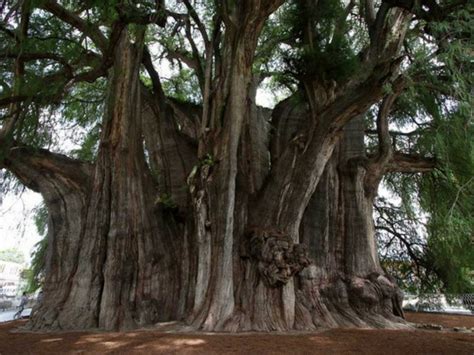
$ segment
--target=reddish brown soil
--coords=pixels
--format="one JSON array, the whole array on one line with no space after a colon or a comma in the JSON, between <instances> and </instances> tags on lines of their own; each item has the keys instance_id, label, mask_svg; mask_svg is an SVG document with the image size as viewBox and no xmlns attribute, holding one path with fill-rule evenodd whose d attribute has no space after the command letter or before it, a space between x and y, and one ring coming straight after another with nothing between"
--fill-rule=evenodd
<instances>
[{"instance_id":1,"label":"reddish brown soil","mask_svg":"<svg viewBox=\"0 0 474 355\"><path fill-rule=\"evenodd\" d=\"M38 333L20 332L16 329L25 321L16 321L0 325L0 354L89 353L140 353L149 354L153 353L180 354L194 353L199 354L335 354L348 353L382 354L474 354L474 335L449 331L391 330L339 329L303 334L239 334L235 335L223 334L204 334L200 333L172 334L151 330L145 330L129 332L76 332ZM474 321L474 317L416 314L411 313L407 315L410 321L470 327Z\"/></svg>"},{"instance_id":2,"label":"reddish brown soil","mask_svg":"<svg viewBox=\"0 0 474 355\"><path fill-rule=\"evenodd\" d=\"M451 315L431 313L424 313L406 312L405 314L407 321L417 323L433 324L437 324L441 325L446 328L463 327L470 328L474 328L474 315Z\"/></svg>"}]
</instances>

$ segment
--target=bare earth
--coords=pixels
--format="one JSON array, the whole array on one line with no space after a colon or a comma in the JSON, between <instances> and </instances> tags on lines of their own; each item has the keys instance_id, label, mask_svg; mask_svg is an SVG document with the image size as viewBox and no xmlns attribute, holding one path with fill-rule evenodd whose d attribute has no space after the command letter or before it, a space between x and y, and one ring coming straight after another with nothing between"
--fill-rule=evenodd
<instances>
[{"instance_id":1,"label":"bare earth","mask_svg":"<svg viewBox=\"0 0 474 355\"><path fill-rule=\"evenodd\" d=\"M325 354L336 353L393 354L474 354L474 333L453 332L452 327L465 327L469 329L474 327L474 316L460 316L416 313L407 313L407 320L411 322L437 324L445 326L442 331L410 330L338 329L311 333L281 334L254 333L250 334L239 334L167 333L155 330L144 330L129 332L73 332L39 333L22 332L17 329L26 321L9 322L0 325L0 354L95 353L120 353L213 354Z\"/></svg>"}]
</instances>

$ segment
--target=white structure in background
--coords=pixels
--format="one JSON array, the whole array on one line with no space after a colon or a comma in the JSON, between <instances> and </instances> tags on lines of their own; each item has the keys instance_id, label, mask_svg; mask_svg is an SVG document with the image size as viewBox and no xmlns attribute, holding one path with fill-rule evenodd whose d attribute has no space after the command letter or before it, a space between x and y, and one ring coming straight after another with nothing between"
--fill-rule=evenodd
<instances>
[{"instance_id":1,"label":"white structure in background","mask_svg":"<svg viewBox=\"0 0 474 355\"><path fill-rule=\"evenodd\" d=\"M466 295L451 295L447 296L442 294L423 294L421 295L405 294L403 302L403 309L411 311L450 313L455 314L474 314L474 310L470 310L464 299Z\"/></svg>"},{"instance_id":2,"label":"white structure in background","mask_svg":"<svg viewBox=\"0 0 474 355\"><path fill-rule=\"evenodd\" d=\"M24 267L22 264L13 262L5 261L0 260L0 297L13 297L17 295L20 289L21 285L21 279L20 274Z\"/></svg>"}]
</instances>

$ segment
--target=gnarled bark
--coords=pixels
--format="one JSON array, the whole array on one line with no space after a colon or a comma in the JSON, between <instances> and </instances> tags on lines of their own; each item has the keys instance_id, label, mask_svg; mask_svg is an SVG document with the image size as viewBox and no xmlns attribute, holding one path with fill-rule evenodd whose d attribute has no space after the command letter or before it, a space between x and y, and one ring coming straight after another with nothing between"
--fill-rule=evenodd
<instances>
[{"instance_id":1,"label":"gnarled bark","mask_svg":"<svg viewBox=\"0 0 474 355\"><path fill-rule=\"evenodd\" d=\"M298 310L299 318L298 328L321 325L340 326L404 327L401 310L401 296L399 288L389 275L385 275L378 262L372 214L373 198L373 190L367 188L368 167L363 140L363 120L357 119L346 126L343 140L326 167L323 179L306 210L300 234L303 240L311 245L310 254L315 264L299 276L301 288L298 294L299 306ZM326 209L319 202L329 203L330 208ZM315 302L314 294L318 295L319 302Z\"/></svg>"},{"instance_id":2,"label":"gnarled bark","mask_svg":"<svg viewBox=\"0 0 474 355\"><path fill-rule=\"evenodd\" d=\"M358 119L344 130L344 137L326 166L321 180L306 209L300 226L299 243L295 242L294 237L283 229L254 226L242 240L240 251L239 283L236 288L239 309L234 319L233 327L246 330L263 330L314 329L318 327L355 326L378 326L403 327L404 323L400 316L400 296L398 286L380 269L376 252L372 216L373 194L366 187L367 168L363 138L363 121ZM273 151L282 151L286 145L295 144L292 131L297 131L305 121L305 109L296 100L286 100L274 112L285 112L284 116L273 116L273 122L277 128L272 147ZM268 208L277 208L270 199ZM278 131L278 127L282 127L281 135Z\"/></svg>"}]
</instances>

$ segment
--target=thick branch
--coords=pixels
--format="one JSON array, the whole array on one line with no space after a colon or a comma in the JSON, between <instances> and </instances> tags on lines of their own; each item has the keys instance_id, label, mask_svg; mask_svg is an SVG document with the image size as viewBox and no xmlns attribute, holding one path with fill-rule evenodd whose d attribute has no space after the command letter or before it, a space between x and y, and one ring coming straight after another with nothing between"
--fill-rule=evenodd
<instances>
[{"instance_id":1,"label":"thick branch","mask_svg":"<svg viewBox=\"0 0 474 355\"><path fill-rule=\"evenodd\" d=\"M402 87L400 87L396 92L386 96L383 100L378 112L377 119L377 131L379 143L378 152L374 158L370 160L365 178L365 188L366 192L374 197L380 182L384 174L387 165L393 155L393 151L391 139L389 132L389 126L388 117L393 104L401 91Z\"/></svg>"},{"instance_id":2,"label":"thick branch","mask_svg":"<svg viewBox=\"0 0 474 355\"><path fill-rule=\"evenodd\" d=\"M294 237L298 237L298 228L305 209L318 183L327 162L331 155L333 150L341 135L342 128L352 119L364 113L383 96L383 86L389 81L398 65L397 60L393 63L386 63L376 68L367 81L348 89L342 94L331 102L321 113L319 117L319 122L313 134L308 135L308 129L304 129L294 138L274 165L269 178L256 209L264 212L254 212L257 220L254 224L261 223L268 226L277 226L286 228ZM397 91L404 83L403 77L398 77L392 84L393 91ZM268 201L273 201L274 209L268 211Z\"/></svg>"},{"instance_id":3,"label":"thick branch","mask_svg":"<svg viewBox=\"0 0 474 355\"><path fill-rule=\"evenodd\" d=\"M429 21L440 21L444 19L452 12L456 10L467 3L467 0L460 0L449 4L445 6L440 6L436 1L432 0L423 0L420 2L413 0L384 0L383 3L387 4L391 7L398 7L403 9L412 13L417 17L424 20Z\"/></svg>"},{"instance_id":4,"label":"thick branch","mask_svg":"<svg viewBox=\"0 0 474 355\"><path fill-rule=\"evenodd\" d=\"M371 46L377 46L379 42L383 42L383 36L385 23L390 7L383 2L380 7L376 15L373 19L369 28L369 32L371 41Z\"/></svg>"},{"instance_id":5,"label":"thick branch","mask_svg":"<svg viewBox=\"0 0 474 355\"><path fill-rule=\"evenodd\" d=\"M197 61L195 57L184 51L177 50L173 50L169 48L166 48L167 55L169 59L175 59L185 64L191 69L195 70L196 72L200 71L200 64L198 60Z\"/></svg>"},{"instance_id":6,"label":"thick branch","mask_svg":"<svg viewBox=\"0 0 474 355\"><path fill-rule=\"evenodd\" d=\"M154 67L152 59L149 51L147 47L144 47L144 49L142 57L142 61L145 68L150 76L152 83L154 93L157 95L159 102L160 106L160 110L163 111L164 109L165 95L162 86L160 78L158 73Z\"/></svg>"},{"instance_id":7,"label":"thick branch","mask_svg":"<svg viewBox=\"0 0 474 355\"><path fill-rule=\"evenodd\" d=\"M16 96L8 96L0 98L0 107L4 107L9 105L13 103L18 103L26 100L33 96L25 95L18 95Z\"/></svg>"},{"instance_id":8,"label":"thick branch","mask_svg":"<svg viewBox=\"0 0 474 355\"><path fill-rule=\"evenodd\" d=\"M12 58L12 59L16 58L20 59L24 61L29 61L47 59L57 62L65 67L68 71L72 73L73 69L72 68L65 58L53 53L43 52L30 52L30 53L11 51L7 51L5 52L0 52L0 57L7 58Z\"/></svg>"},{"instance_id":9,"label":"thick branch","mask_svg":"<svg viewBox=\"0 0 474 355\"><path fill-rule=\"evenodd\" d=\"M69 24L83 33L89 37L97 46L104 54L107 50L107 39L102 33L99 28L89 23L74 13L69 11L60 5L56 1L50 0L43 2L42 7L46 10L65 22Z\"/></svg>"},{"instance_id":10,"label":"thick branch","mask_svg":"<svg viewBox=\"0 0 474 355\"><path fill-rule=\"evenodd\" d=\"M364 18L368 26L371 26L374 22L376 18L374 2L373 0L361 0L361 11L363 11Z\"/></svg>"},{"instance_id":11,"label":"thick branch","mask_svg":"<svg viewBox=\"0 0 474 355\"><path fill-rule=\"evenodd\" d=\"M69 158L63 155L50 152L44 149L37 149L25 146L15 146L10 148L5 159L0 162L0 167L10 170L24 185L33 190L42 193L46 193L42 190L43 186L42 181L48 181L53 180L67 184L71 187L79 191L87 191L88 187L88 182L91 175L91 166L81 161Z\"/></svg>"},{"instance_id":12,"label":"thick branch","mask_svg":"<svg viewBox=\"0 0 474 355\"><path fill-rule=\"evenodd\" d=\"M205 45L206 47L211 44L210 43L209 37L208 37L206 29L195 10L189 1L190 0L183 0L184 3L191 17L197 25L203 39Z\"/></svg>"},{"instance_id":13,"label":"thick branch","mask_svg":"<svg viewBox=\"0 0 474 355\"><path fill-rule=\"evenodd\" d=\"M382 95L384 85L389 82L392 74L398 67L400 59L390 63L385 63L375 68L371 77L367 80L359 85L345 92L341 98L333 101L321 114L321 122L331 122L331 131L339 131L350 119L365 112L369 107L380 99ZM398 92L405 84L405 78L399 75L391 84L393 92Z\"/></svg>"},{"instance_id":14,"label":"thick branch","mask_svg":"<svg viewBox=\"0 0 474 355\"><path fill-rule=\"evenodd\" d=\"M388 164L387 169L388 173L389 172L416 173L420 173L433 171L436 167L436 159L431 157L425 157L417 155L406 154L397 152L393 153L393 157Z\"/></svg>"},{"instance_id":15,"label":"thick branch","mask_svg":"<svg viewBox=\"0 0 474 355\"><path fill-rule=\"evenodd\" d=\"M379 109L376 125L377 125L377 132L379 143L378 156L376 160L382 164L387 161L390 157L392 153L392 146L389 131L388 115L395 100L398 95L392 94L385 97Z\"/></svg>"},{"instance_id":16,"label":"thick branch","mask_svg":"<svg viewBox=\"0 0 474 355\"><path fill-rule=\"evenodd\" d=\"M191 30L191 25L189 21L185 21L185 33L189 43L192 49L192 57L194 61L196 64L195 68L194 68L200 85L201 91L202 93L204 90L204 72L201 63L201 57L198 49L193 37Z\"/></svg>"}]
</instances>

